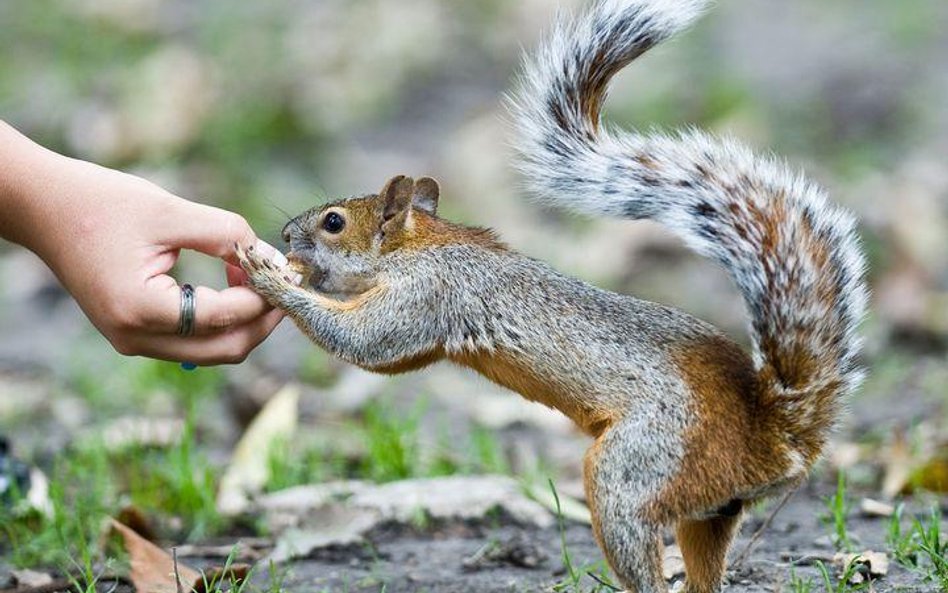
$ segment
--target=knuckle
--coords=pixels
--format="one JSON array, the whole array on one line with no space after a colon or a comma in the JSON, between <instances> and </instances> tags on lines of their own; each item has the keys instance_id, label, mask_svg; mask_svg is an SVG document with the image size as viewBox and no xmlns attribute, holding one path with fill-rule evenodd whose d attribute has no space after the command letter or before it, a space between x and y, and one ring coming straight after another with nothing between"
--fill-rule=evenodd
<instances>
[{"instance_id":1,"label":"knuckle","mask_svg":"<svg viewBox=\"0 0 948 593\"><path fill-rule=\"evenodd\" d=\"M139 331L143 326L143 321L139 315L128 307L124 302L114 298L111 302L106 303L105 311L109 324L117 334Z\"/></svg>"},{"instance_id":2,"label":"knuckle","mask_svg":"<svg viewBox=\"0 0 948 593\"><path fill-rule=\"evenodd\" d=\"M226 364L240 364L246 360L252 348L248 343L247 337L240 335L234 335L225 349L225 351L221 358L222 362Z\"/></svg>"},{"instance_id":3,"label":"knuckle","mask_svg":"<svg viewBox=\"0 0 948 593\"><path fill-rule=\"evenodd\" d=\"M236 321L236 316L233 312L226 310L219 310L210 313L207 322L207 328L212 332L216 332L225 330L235 325Z\"/></svg>"},{"instance_id":4,"label":"knuckle","mask_svg":"<svg viewBox=\"0 0 948 593\"><path fill-rule=\"evenodd\" d=\"M222 222L226 229L228 235L239 239L239 241L246 241L254 235L252 230L249 224L245 218L239 214L228 211L224 211Z\"/></svg>"},{"instance_id":5,"label":"knuckle","mask_svg":"<svg viewBox=\"0 0 948 593\"><path fill-rule=\"evenodd\" d=\"M122 336L114 336L110 338L110 342L116 352L124 356L137 356L141 354L141 350L133 342Z\"/></svg>"},{"instance_id":6,"label":"knuckle","mask_svg":"<svg viewBox=\"0 0 948 593\"><path fill-rule=\"evenodd\" d=\"M247 358L249 354L249 351L245 351L243 349L232 352L225 356L225 362L228 364L240 364L244 362Z\"/></svg>"}]
</instances>

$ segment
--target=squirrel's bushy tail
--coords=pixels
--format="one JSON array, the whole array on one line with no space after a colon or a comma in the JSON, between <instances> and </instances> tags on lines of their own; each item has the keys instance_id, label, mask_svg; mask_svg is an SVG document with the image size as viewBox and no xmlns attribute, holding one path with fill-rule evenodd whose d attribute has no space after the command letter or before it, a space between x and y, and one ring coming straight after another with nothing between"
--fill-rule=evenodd
<instances>
[{"instance_id":1,"label":"squirrel's bushy tail","mask_svg":"<svg viewBox=\"0 0 948 593\"><path fill-rule=\"evenodd\" d=\"M511 97L510 106L519 134L520 166L531 188L543 202L584 213L660 221L682 236L690 247L724 265L740 289L752 318L753 352L762 387L761 394L780 410L791 439L820 448L837 416L841 398L859 382L861 374L856 361L860 341L855 333L867 298L862 276L864 264L851 216L828 202L822 190L774 159L757 157L741 145L693 131L672 135L642 135L602 128L599 116L611 77L643 52L690 24L706 4L703 0L600 0L576 20L560 20L535 58L527 60L519 91Z\"/></svg>"}]
</instances>

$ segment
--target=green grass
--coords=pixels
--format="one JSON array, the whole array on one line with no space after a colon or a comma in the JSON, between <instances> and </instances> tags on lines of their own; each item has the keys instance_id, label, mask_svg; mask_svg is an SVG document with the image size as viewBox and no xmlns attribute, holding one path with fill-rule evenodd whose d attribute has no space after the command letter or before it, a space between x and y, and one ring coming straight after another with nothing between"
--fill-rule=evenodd
<instances>
[{"instance_id":1,"label":"green grass","mask_svg":"<svg viewBox=\"0 0 948 593\"><path fill-rule=\"evenodd\" d=\"M101 420L128 413L131 409L145 414L153 405L157 395L167 396L175 406L188 412L221 393L224 387L225 377L222 369L214 367L204 367L192 372L183 371L178 364L142 358L122 358L116 365L114 360L106 361L93 355L82 355L86 350L85 341L80 341L76 348L77 354L66 374L65 386L84 399L97 413L97 419ZM90 353L94 347L90 344L88 348Z\"/></svg>"},{"instance_id":2,"label":"green grass","mask_svg":"<svg viewBox=\"0 0 948 593\"><path fill-rule=\"evenodd\" d=\"M50 566L71 574L77 565L88 573L102 521L112 507L115 497L112 482L109 478L108 462L101 449L87 452L76 452L58 458L51 473L49 491L52 513L48 517L34 511L21 512L24 503L15 499L19 496L15 492L13 505L0 505L0 530L5 536L13 565L20 567Z\"/></svg>"},{"instance_id":3,"label":"green grass","mask_svg":"<svg viewBox=\"0 0 948 593\"><path fill-rule=\"evenodd\" d=\"M895 561L909 568L917 568L918 560L918 547L915 529L905 530L902 526L902 519L905 507L902 503L896 506L895 511L889 520L886 538L886 543Z\"/></svg>"},{"instance_id":4,"label":"green grass","mask_svg":"<svg viewBox=\"0 0 948 593\"><path fill-rule=\"evenodd\" d=\"M182 441L165 449L130 448L115 454L109 452L101 442L88 442L81 446L68 449L58 454L49 473L49 495L53 510L49 518L33 511L25 514L13 510L21 505L0 506L0 533L4 533L14 565L22 567L47 567L59 569L66 574L82 574L85 584L92 581L91 567L98 559L97 545L104 520L115 515L129 502L146 513L177 517L185 527L187 538L196 539L218 532L225 526L215 509L216 477L214 468L197 450L193 421L188 419Z\"/></svg>"},{"instance_id":5,"label":"green grass","mask_svg":"<svg viewBox=\"0 0 948 593\"><path fill-rule=\"evenodd\" d=\"M363 451L344 451L333 447L334 442L322 440L310 441L298 439L291 441L278 441L272 445L268 457L269 478L265 488L269 492L299 485L344 479L364 479L380 482L404 479L464 474L469 475L491 473L507 475L511 470L501 444L494 431L477 425L471 427L465 439L459 439L446 424L441 426L436 442L423 438L422 430L439 422L428 413L427 403L422 399L412 406L402 407L383 397L364 408L362 422L349 424L355 442L363 445Z\"/></svg>"},{"instance_id":6,"label":"green grass","mask_svg":"<svg viewBox=\"0 0 948 593\"><path fill-rule=\"evenodd\" d=\"M929 515L927 523L917 519L914 526L918 541L918 548L920 553L928 562L919 566L927 580L937 583L941 590L948 592L948 545L941 533L941 515L937 508L933 508Z\"/></svg>"},{"instance_id":7,"label":"green grass","mask_svg":"<svg viewBox=\"0 0 948 593\"><path fill-rule=\"evenodd\" d=\"M903 524L904 506L899 504L895 513L890 519L887 534L886 542L895 561L923 577L927 581L937 583L941 590L948 592L948 544L941 528L941 514L937 507L933 507L926 517L912 519L911 529L904 529Z\"/></svg>"},{"instance_id":8,"label":"green grass","mask_svg":"<svg viewBox=\"0 0 948 593\"><path fill-rule=\"evenodd\" d=\"M217 470L198 449L193 418L189 417L185 424L184 434L180 442L168 448L159 449L134 448L114 461L120 469L132 503L138 508L150 511L158 511L180 518L186 530L186 539L195 540L219 533L226 524L216 510Z\"/></svg>"},{"instance_id":9,"label":"green grass","mask_svg":"<svg viewBox=\"0 0 948 593\"><path fill-rule=\"evenodd\" d=\"M321 482L344 474L342 459L335 462L328 458L327 452L317 448L298 448L288 440L280 439L271 445L268 455L268 478L265 489L268 493L299 485Z\"/></svg>"},{"instance_id":10,"label":"green grass","mask_svg":"<svg viewBox=\"0 0 948 593\"><path fill-rule=\"evenodd\" d=\"M559 497L553 480L549 478L549 484L554 498L560 538L561 558L567 577L552 586L552 590L556 593L585 593L582 585L588 578L595 582L590 593L600 593L606 591L619 591L620 589L613 584L608 575L608 569L604 561L585 564L581 566L575 566L567 544L566 537L565 517L563 515Z\"/></svg>"},{"instance_id":11,"label":"green grass","mask_svg":"<svg viewBox=\"0 0 948 593\"><path fill-rule=\"evenodd\" d=\"M866 581L857 585L850 584L850 581L857 571L857 562L850 563L836 581L835 586L831 577L830 571L823 562L818 561L816 564L820 574L825 593L850 593L860 591L865 591L870 589L870 582Z\"/></svg>"},{"instance_id":12,"label":"green grass","mask_svg":"<svg viewBox=\"0 0 948 593\"><path fill-rule=\"evenodd\" d=\"M470 469L472 473L492 473L505 475L511 473L511 469L500 443L493 430L474 425L471 430L470 437L471 445L470 449L473 454L473 463Z\"/></svg>"},{"instance_id":13,"label":"green grass","mask_svg":"<svg viewBox=\"0 0 948 593\"><path fill-rule=\"evenodd\" d=\"M324 351L314 348L307 348L302 357L299 370L299 380L316 387L327 388L332 386L338 378L338 370L333 366L331 356Z\"/></svg>"},{"instance_id":14,"label":"green grass","mask_svg":"<svg viewBox=\"0 0 948 593\"><path fill-rule=\"evenodd\" d=\"M387 401L373 402L365 408L363 418L363 428L367 451L359 469L360 475L378 482L384 482L426 475L422 465L421 450L419 446L419 423L427 405L421 399L413 410L405 411L397 410Z\"/></svg>"},{"instance_id":15,"label":"green grass","mask_svg":"<svg viewBox=\"0 0 948 593\"><path fill-rule=\"evenodd\" d=\"M847 526L847 521L851 506L846 495L846 477L843 471L839 471L836 490L832 496L824 498L826 512L821 516L821 520L831 527L833 542L837 549L843 551L851 551L852 543Z\"/></svg>"},{"instance_id":16,"label":"green grass","mask_svg":"<svg viewBox=\"0 0 948 593\"><path fill-rule=\"evenodd\" d=\"M790 576L788 583L789 589L791 593L814 593L814 589L815 585L812 579L808 578L805 579L797 574L795 568L791 565Z\"/></svg>"}]
</instances>

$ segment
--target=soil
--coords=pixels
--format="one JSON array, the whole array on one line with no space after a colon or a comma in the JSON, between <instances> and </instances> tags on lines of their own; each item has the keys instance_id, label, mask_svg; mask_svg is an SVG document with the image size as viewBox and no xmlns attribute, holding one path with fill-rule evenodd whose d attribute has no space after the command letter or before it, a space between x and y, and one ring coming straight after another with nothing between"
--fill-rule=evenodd
<instances>
[{"instance_id":1,"label":"soil","mask_svg":"<svg viewBox=\"0 0 948 593\"><path fill-rule=\"evenodd\" d=\"M564 563L560 529L518 526L502 519L479 523L447 524L423 530L389 525L370 532L366 546L327 548L278 568L288 592L328 591L403 593L425 591L444 593L479 592L546 592L569 580ZM835 551L828 536L830 529L820 517L825 511L824 497L832 491L830 484L811 483L795 493L775 517L743 562L736 562L775 505L755 510L747 520L732 550L725 590L736 593L794 591L790 586L791 570L801 579L821 583L818 561L825 562L834 575L838 570L830 564ZM926 580L922 573L904 567L891 559L887 575L873 581L871 590L880 593L895 591L939 592L937 584ZM847 523L854 551L884 550L888 519L865 517L853 511ZM569 522L565 527L565 543L573 566L579 568L601 562L602 557L588 526ZM578 590L568 586L565 591L596 591L599 584L590 575L583 575ZM487 550L499 550L499 559L477 562ZM255 582L264 585L270 577L266 569L255 575ZM673 543L669 533L665 543Z\"/></svg>"}]
</instances>

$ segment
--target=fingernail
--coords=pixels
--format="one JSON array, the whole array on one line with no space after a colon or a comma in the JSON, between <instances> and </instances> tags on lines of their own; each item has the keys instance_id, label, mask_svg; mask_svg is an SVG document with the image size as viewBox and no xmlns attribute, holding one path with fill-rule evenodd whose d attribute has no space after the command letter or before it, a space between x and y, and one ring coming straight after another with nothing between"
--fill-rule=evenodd
<instances>
[{"instance_id":1,"label":"fingernail","mask_svg":"<svg viewBox=\"0 0 948 593\"><path fill-rule=\"evenodd\" d=\"M256 249L265 257L280 267L286 266L289 262L281 252L271 245L263 241L258 239L256 246Z\"/></svg>"},{"instance_id":2,"label":"fingernail","mask_svg":"<svg viewBox=\"0 0 948 593\"><path fill-rule=\"evenodd\" d=\"M303 277L302 275L297 273L292 275L291 280L298 286L302 285Z\"/></svg>"}]
</instances>

